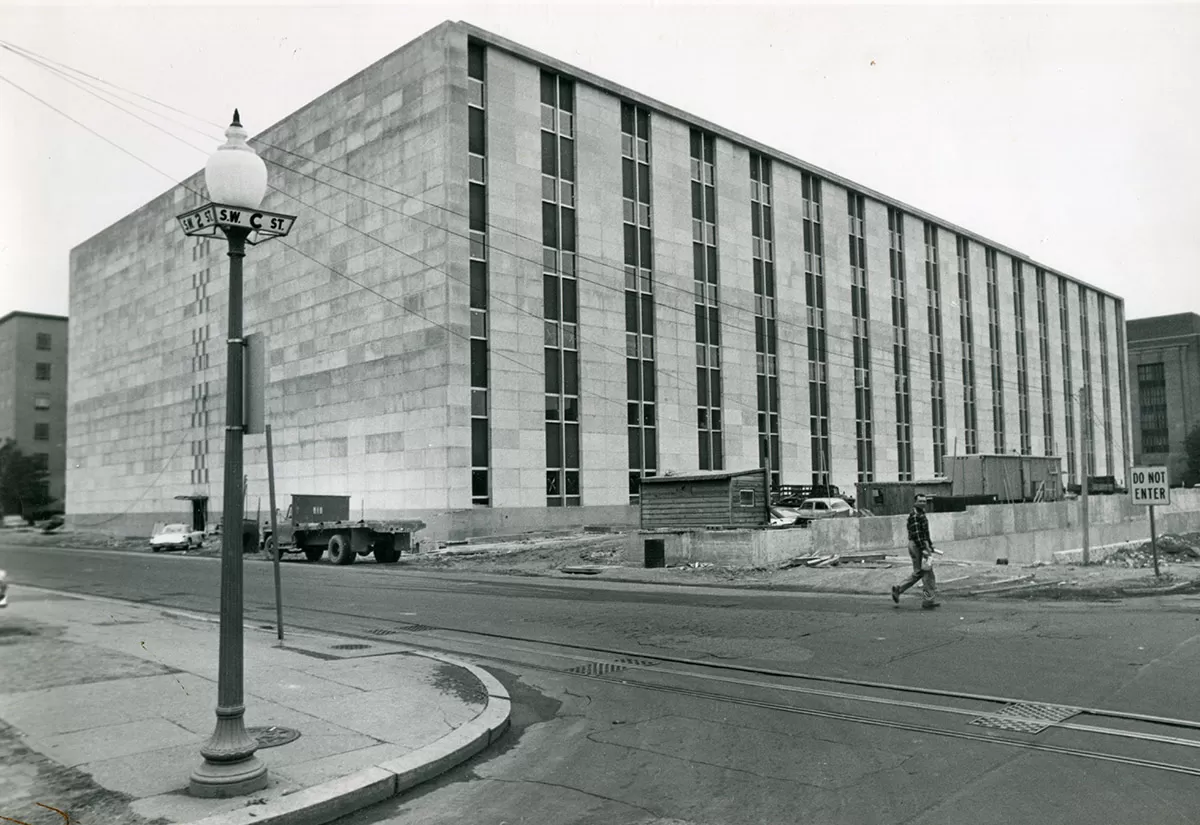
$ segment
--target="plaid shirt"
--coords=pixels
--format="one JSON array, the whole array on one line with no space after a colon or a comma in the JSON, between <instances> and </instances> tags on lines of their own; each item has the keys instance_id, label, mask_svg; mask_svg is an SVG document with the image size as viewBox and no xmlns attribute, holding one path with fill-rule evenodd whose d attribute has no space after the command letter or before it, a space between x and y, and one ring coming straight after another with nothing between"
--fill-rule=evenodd
<instances>
[{"instance_id":1,"label":"plaid shirt","mask_svg":"<svg viewBox=\"0 0 1200 825\"><path fill-rule=\"evenodd\" d=\"M932 546L927 518L924 512L914 507L910 513L907 522L908 540L915 543L923 552Z\"/></svg>"}]
</instances>

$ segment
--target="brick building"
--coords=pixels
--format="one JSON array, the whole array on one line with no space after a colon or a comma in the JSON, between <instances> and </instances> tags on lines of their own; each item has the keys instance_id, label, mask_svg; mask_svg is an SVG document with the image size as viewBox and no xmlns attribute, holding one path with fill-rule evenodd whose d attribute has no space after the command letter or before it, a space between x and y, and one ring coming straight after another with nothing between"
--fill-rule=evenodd
<instances>
[{"instance_id":1,"label":"brick building","mask_svg":"<svg viewBox=\"0 0 1200 825\"><path fill-rule=\"evenodd\" d=\"M1200 316L1194 312L1131 320L1128 324L1129 373L1132 378L1131 395L1131 410L1134 423L1132 449L1135 465L1168 465L1172 484L1183 483L1186 464L1184 441L1189 431L1200 424Z\"/></svg>"},{"instance_id":2,"label":"brick building","mask_svg":"<svg viewBox=\"0 0 1200 825\"><path fill-rule=\"evenodd\" d=\"M0 317L0 442L11 438L24 454L34 456L48 469L49 496L61 503L64 498L67 422L68 318L61 316L17 311Z\"/></svg>"},{"instance_id":3,"label":"brick building","mask_svg":"<svg viewBox=\"0 0 1200 825\"><path fill-rule=\"evenodd\" d=\"M434 535L465 535L562 524L636 521L638 479L671 471L740 470L769 464L776 483L921 478L939 471L947 453L1008 452L1061 455L1072 478L1080 471L1076 443L1085 435L1095 473L1123 477L1128 439L1124 414L1123 301L986 238L660 102L464 23L445 22L263 132L251 142L268 163L273 188L263 208L300 215L290 238L253 248L246 260L246 330L268 335L269 397L280 491L350 494L368 516L424 516ZM177 511L176 495L220 495L224 359L224 242L186 238L173 216L203 202L199 173L73 250L71 301L78 339L72 351L70 512L85 517L126 511L141 524ZM246 453L250 508L265 489L265 448L251 436ZM1093 416L1078 420L1078 393L1091 393Z\"/></svg>"}]
</instances>

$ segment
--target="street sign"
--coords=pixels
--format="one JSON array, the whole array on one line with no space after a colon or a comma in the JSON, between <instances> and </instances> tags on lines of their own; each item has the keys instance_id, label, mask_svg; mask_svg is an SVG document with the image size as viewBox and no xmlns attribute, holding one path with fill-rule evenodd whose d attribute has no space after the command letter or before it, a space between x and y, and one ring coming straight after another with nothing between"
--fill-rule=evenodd
<instances>
[{"instance_id":1,"label":"street sign","mask_svg":"<svg viewBox=\"0 0 1200 825\"><path fill-rule=\"evenodd\" d=\"M248 242L253 244L271 237L285 236L289 234L295 220L294 216L260 210L252 210L215 203L210 203L177 217L186 235L211 236L216 235L218 227L244 228L252 231Z\"/></svg>"},{"instance_id":2,"label":"street sign","mask_svg":"<svg viewBox=\"0 0 1200 825\"><path fill-rule=\"evenodd\" d=\"M1131 469L1130 484L1131 500L1133 504L1147 506L1170 505L1170 491L1167 466L1149 466L1147 467L1135 467Z\"/></svg>"}]
</instances>

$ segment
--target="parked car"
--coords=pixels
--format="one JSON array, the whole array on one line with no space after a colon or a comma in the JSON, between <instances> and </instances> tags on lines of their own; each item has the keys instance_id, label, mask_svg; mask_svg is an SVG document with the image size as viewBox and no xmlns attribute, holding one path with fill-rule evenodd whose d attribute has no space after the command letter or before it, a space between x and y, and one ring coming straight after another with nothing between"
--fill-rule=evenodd
<instances>
[{"instance_id":1,"label":"parked car","mask_svg":"<svg viewBox=\"0 0 1200 825\"><path fill-rule=\"evenodd\" d=\"M7 584L6 571L0 569L0 608L4 608L7 607Z\"/></svg>"},{"instance_id":2,"label":"parked car","mask_svg":"<svg viewBox=\"0 0 1200 825\"><path fill-rule=\"evenodd\" d=\"M165 525L150 538L149 543L153 553L162 550L185 550L202 545L204 536L203 531L193 531L187 525L179 523Z\"/></svg>"},{"instance_id":3,"label":"parked car","mask_svg":"<svg viewBox=\"0 0 1200 825\"><path fill-rule=\"evenodd\" d=\"M798 510L790 507L772 506L770 509L770 526L776 526L793 525L798 523L800 514Z\"/></svg>"},{"instance_id":4,"label":"parked car","mask_svg":"<svg viewBox=\"0 0 1200 825\"><path fill-rule=\"evenodd\" d=\"M806 526L811 520L841 517L853 517L857 512L843 498L837 498L810 498L805 500L798 509L798 517L797 522L802 526Z\"/></svg>"}]
</instances>

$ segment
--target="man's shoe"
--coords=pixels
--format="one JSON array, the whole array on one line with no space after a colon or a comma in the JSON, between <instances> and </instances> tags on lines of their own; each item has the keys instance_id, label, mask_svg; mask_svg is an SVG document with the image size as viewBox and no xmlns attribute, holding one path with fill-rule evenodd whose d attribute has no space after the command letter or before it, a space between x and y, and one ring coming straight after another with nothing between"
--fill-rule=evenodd
<instances>
[{"instance_id":1,"label":"man's shoe","mask_svg":"<svg viewBox=\"0 0 1200 825\"><path fill-rule=\"evenodd\" d=\"M940 603L936 602L926 603L922 605L922 609L935 609L941 607Z\"/></svg>"},{"instance_id":2,"label":"man's shoe","mask_svg":"<svg viewBox=\"0 0 1200 825\"><path fill-rule=\"evenodd\" d=\"M900 599L900 591L898 586L893 585L891 588L891 597L894 603L898 604Z\"/></svg>"}]
</instances>

